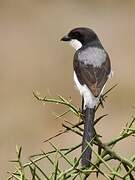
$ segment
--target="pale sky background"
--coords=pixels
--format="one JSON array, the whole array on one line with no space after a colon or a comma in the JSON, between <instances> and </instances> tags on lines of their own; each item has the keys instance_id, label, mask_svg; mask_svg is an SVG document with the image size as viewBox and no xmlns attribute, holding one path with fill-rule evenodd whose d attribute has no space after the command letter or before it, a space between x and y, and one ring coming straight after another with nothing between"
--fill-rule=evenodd
<instances>
[{"instance_id":1,"label":"pale sky background","mask_svg":"<svg viewBox=\"0 0 135 180\"><path fill-rule=\"evenodd\" d=\"M54 97L60 94L65 97L72 97L74 105L80 106L80 98L79 93L74 89L72 63L74 50L66 44L59 41L62 36L74 27L82 26L86 26L95 30L109 54L112 62L112 67L114 72L114 76L108 83L106 89L117 83L118 85L109 96L105 104L105 108L99 111L97 115L109 114L97 127L97 131L103 135L103 142L109 140L113 137L117 136L127 121L131 120L135 112L135 80L134 76L135 62L135 1L131 0L127 1L104 0L100 1L77 0L73 1L69 0L68 1L26 0L0 0L0 91L0 118L1 122L0 129L0 154L1 158L0 169L0 180L8 179L7 171L11 170L13 166L9 161L16 157L15 150L16 145L22 145L23 149L24 163L31 154L39 153L41 149L46 150L50 148L47 145L42 143L44 139L53 135L62 129L61 126L62 119L55 120L54 112L58 114L64 111L63 107L59 107L56 105L43 105L34 98L32 92L34 90L45 96L49 94ZM116 147L116 150L127 157L135 153L135 145L132 138ZM60 147L67 143L71 145L78 143L82 140L79 137L68 134L54 140L54 143ZM72 116L69 115L65 117L72 122Z\"/></svg>"}]
</instances>

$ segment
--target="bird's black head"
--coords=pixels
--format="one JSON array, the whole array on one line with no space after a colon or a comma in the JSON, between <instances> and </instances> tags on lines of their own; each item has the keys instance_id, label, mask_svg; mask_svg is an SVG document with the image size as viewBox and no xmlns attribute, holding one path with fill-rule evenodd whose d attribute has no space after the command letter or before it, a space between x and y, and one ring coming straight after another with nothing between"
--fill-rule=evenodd
<instances>
[{"instance_id":1,"label":"bird's black head","mask_svg":"<svg viewBox=\"0 0 135 180\"><path fill-rule=\"evenodd\" d=\"M93 41L98 40L98 38L95 32L92 30L88 28L84 27L80 27L76 28L72 30L60 40L65 41L78 40L82 45L82 46L87 44L88 43L89 43Z\"/></svg>"}]
</instances>

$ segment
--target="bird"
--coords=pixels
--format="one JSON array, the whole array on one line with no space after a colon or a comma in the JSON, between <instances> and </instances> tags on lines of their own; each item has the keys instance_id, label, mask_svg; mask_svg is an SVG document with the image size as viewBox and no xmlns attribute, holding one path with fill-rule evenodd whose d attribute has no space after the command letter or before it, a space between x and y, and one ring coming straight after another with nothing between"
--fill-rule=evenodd
<instances>
[{"instance_id":1,"label":"bird","mask_svg":"<svg viewBox=\"0 0 135 180\"><path fill-rule=\"evenodd\" d=\"M94 125L95 109L99 102L102 96L105 85L111 74L111 64L109 56L107 52L104 48L96 33L91 29L87 27L78 27L71 30L71 31L61 38L61 41L69 42L69 43L75 50L73 61L74 79L76 86L79 91L82 98L82 103L83 109L82 111L84 115L84 129L82 143L82 152L81 163L82 167L88 167L91 165L92 151L92 142L95 134Z\"/></svg>"}]
</instances>

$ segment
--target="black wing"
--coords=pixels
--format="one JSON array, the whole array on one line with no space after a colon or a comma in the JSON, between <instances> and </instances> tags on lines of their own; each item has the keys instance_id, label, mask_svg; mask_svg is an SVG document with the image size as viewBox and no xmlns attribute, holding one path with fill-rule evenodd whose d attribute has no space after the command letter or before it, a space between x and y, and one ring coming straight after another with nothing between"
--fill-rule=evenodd
<instances>
[{"instance_id":1,"label":"black wing","mask_svg":"<svg viewBox=\"0 0 135 180\"><path fill-rule=\"evenodd\" d=\"M84 62L78 61L78 58L76 54L75 53L73 65L74 66L74 70L76 73L77 77L79 81L82 85L86 84L87 86L91 91L95 97L99 96L101 91L107 80L110 73L111 68L110 61L108 54L106 54L106 59L104 63L102 63L100 67L95 67L91 64L85 64Z\"/></svg>"}]
</instances>

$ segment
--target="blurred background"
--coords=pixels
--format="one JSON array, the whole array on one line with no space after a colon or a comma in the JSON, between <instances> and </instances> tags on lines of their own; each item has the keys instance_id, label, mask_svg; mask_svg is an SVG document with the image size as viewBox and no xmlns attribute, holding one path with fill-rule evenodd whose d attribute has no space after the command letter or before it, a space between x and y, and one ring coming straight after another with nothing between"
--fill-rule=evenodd
<instances>
[{"instance_id":1,"label":"blurred background","mask_svg":"<svg viewBox=\"0 0 135 180\"><path fill-rule=\"evenodd\" d=\"M84 1L80 0L70 1L72 0L64 1L60 0L56 1L42 0L0 0L0 157L0 180L8 178L7 171L12 170L13 165L9 161L16 158L15 149L16 145L23 145L23 150L24 162L31 154L38 153L42 149L46 151L49 148L47 144L42 144L43 140L55 134L62 129L61 125L62 119L55 120L55 114L60 114L65 110L57 105L44 105L38 102L33 96L32 91L38 92L43 96L48 95L54 97L61 95L67 98L71 96L74 104L80 107L80 94L74 89L72 63L74 50L65 43L60 42L60 38L70 30L75 27L82 26L90 27L96 31L104 46L109 53L112 63L114 74L113 78L108 83L106 89L117 83L118 85L109 96L105 104L105 108L98 111L98 115L109 114L97 127L97 131L103 135L104 142L118 135L125 123L130 120L135 113L135 81L134 77L135 61L135 1L131 0L127 1L121 0ZM134 153L135 148L132 138L116 147L116 150L127 157ZM64 146L64 141L70 145L79 143L81 139L69 133L59 138L56 138L53 142L59 147ZM66 118L72 122L72 116L67 114Z\"/></svg>"}]
</instances>

